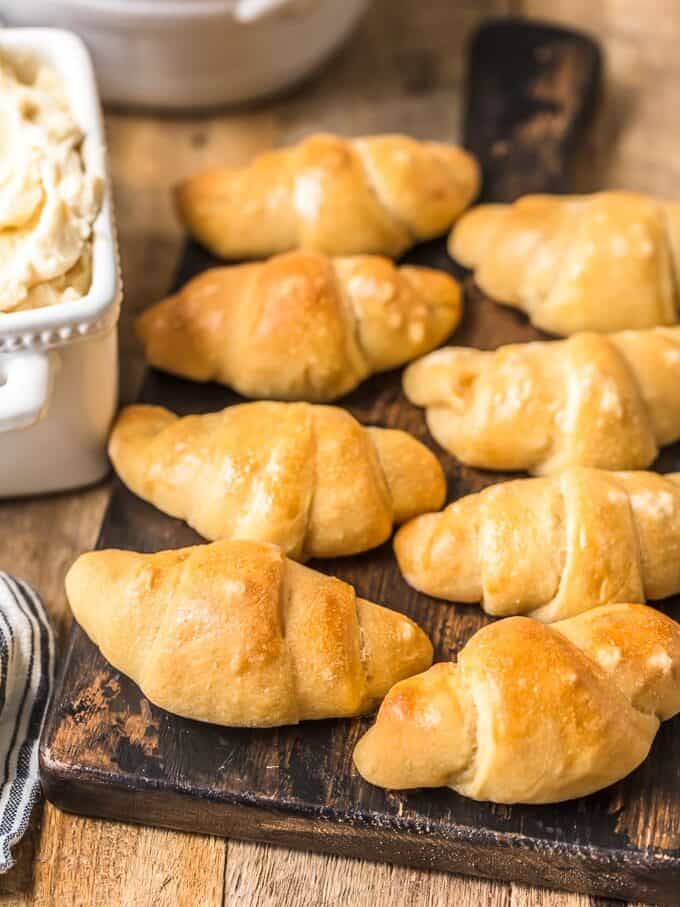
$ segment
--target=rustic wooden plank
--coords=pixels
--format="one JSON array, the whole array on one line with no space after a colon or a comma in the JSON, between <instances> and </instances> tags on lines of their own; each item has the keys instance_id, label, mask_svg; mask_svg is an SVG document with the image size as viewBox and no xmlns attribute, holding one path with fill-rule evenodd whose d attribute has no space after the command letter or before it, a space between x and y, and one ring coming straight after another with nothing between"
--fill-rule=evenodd
<instances>
[{"instance_id":1,"label":"rustic wooden plank","mask_svg":"<svg viewBox=\"0 0 680 907\"><path fill-rule=\"evenodd\" d=\"M155 905L159 907L215 907L222 904L225 843L217 839L129 825L92 821L62 813L50 807L44 817L42 842L34 868L35 903L63 907L97 907Z\"/></svg>"},{"instance_id":2,"label":"rustic wooden plank","mask_svg":"<svg viewBox=\"0 0 680 907\"><path fill-rule=\"evenodd\" d=\"M556 892L549 894L546 891L517 884L512 884L510 894L509 907L543 907L547 905L551 907L596 907L605 907L605 899L597 898L592 898L587 895L579 894L569 894ZM621 904L617 900L616 904Z\"/></svg>"},{"instance_id":3,"label":"rustic wooden plank","mask_svg":"<svg viewBox=\"0 0 680 907\"><path fill-rule=\"evenodd\" d=\"M507 3L437 0L417 5L403 0L379 0L350 48L309 87L284 103L239 117L235 135L232 116L216 115L188 120L117 116L108 118L111 155L117 180L117 209L126 284L126 310L141 308L167 289L181 237L167 202L164 187L201 164L257 149L271 127L271 140L292 139L307 129L321 127L350 131L401 128L424 137L451 137L450 110L456 111L461 45L472 24L489 12L519 11L595 30L607 49L609 74L615 88L605 107L606 117L590 148L580 187L628 185L677 197L679 123L669 113L680 104L680 81L677 77L677 42L680 35L680 10L674 0L638 4L609 0L537 0ZM129 826L77 819L94 832L68 841L80 852L78 871L51 890L44 888L45 873L30 887L32 847L22 845L20 865L0 881L3 904L46 904L86 903L79 891L106 890L109 860L121 860ZM32 518L33 503L21 503L22 520L6 522L6 505L0 506L0 560L41 582L52 575L52 557L63 557L50 540L53 524L69 531L92 510L97 524L102 504L88 496L84 511L65 513L41 506ZM227 863L230 878L242 875L244 891L255 892L258 867L264 858L273 896L260 902L280 905L277 893L294 866L299 904L316 903L302 893L316 890L334 858L248 844L230 842ZM416 873L423 903L493 904L496 890L510 888L451 875L447 900L437 900L442 878L437 874ZM376 904L410 905L408 888L390 885L390 868L346 859L338 864L356 867L356 881L365 883ZM595 903L584 897L512 886L513 907L527 904L578 907ZM130 339L128 314L123 325L125 399L132 399L142 362ZM95 828L105 825L111 831L104 865L96 858L93 843ZM143 892L145 867L125 861L130 890ZM324 888L328 904L342 903L343 869ZM187 868L187 879L202 872L201 851L206 839L195 836L194 867ZM33 549L28 560L13 560L20 545L16 534L29 537ZM59 824L43 829L41 848L49 848L51 835L60 836ZM418 92L417 86L428 83L428 70L436 75L435 89ZM409 68L403 78L412 93L403 92L397 57ZM156 189L136 178L140 166L153 171L147 175ZM173 833L162 839L165 850L173 847ZM12 537L11 560L7 557L7 539ZM83 549L95 541L93 529ZM372 65L377 54L382 62L378 69ZM145 133L143 141L135 138L137 130ZM250 147L252 124L257 134Z\"/></svg>"},{"instance_id":4,"label":"rustic wooden plank","mask_svg":"<svg viewBox=\"0 0 680 907\"><path fill-rule=\"evenodd\" d=\"M303 847L400 860L507 877L512 874L557 885L590 884L592 890L644 893L661 900L662 890L644 885L654 875L660 884L665 869L657 863L651 873L644 868L652 854L635 852L634 843L619 827L620 814L649 801L647 833L658 851L678 847L673 825L677 809L678 736L670 724L662 730L651 758L636 774L619 785L584 802L527 810L491 807L453 799L445 792L399 795L370 790L349 773L349 753L366 722L329 722L272 732L246 732L212 728L169 717L146 703L137 689L108 666L81 633L73 638L74 653L66 682L68 697L61 707L63 717L47 737L50 795L67 808L117 817L131 815L140 820L296 844ZM453 654L485 619L476 608L448 609L410 591L396 575L388 548L371 555L322 565L356 584L364 595L407 610L431 632L440 658ZM147 549L194 542L192 531L121 490L115 494L102 544ZM408 428L424 437L422 414L401 402L392 378L372 382L370 397L354 394L352 410L370 421ZM172 399L175 410L214 409L229 399L228 391L214 387L203 389L199 404L189 383L156 376L147 387L150 399ZM509 832L544 839L545 857L533 849L527 863L507 864L507 856L493 846ZM489 479L443 458L453 488L477 487ZM411 849L403 834L389 829L404 820L415 824L425 818L428 834ZM437 836L454 821L474 846L466 849L457 839L437 845ZM304 820L307 811L344 818L340 829L329 827L328 821ZM172 792L178 786L211 799L194 804ZM569 871L570 860L578 859L585 876L574 882ZM491 829L495 843L475 835L472 828ZM589 856L599 863L598 876L588 879ZM611 857L591 853L589 847L616 848ZM255 793L260 799L260 812L245 807ZM667 886L677 879L677 867L668 866ZM476 303L476 313L490 315L489 303ZM97 772L103 787L91 784L92 771ZM377 813L382 817L378 825L365 817ZM154 791L157 784L165 786L162 798ZM474 320L465 328L474 339ZM522 850L515 838L515 857ZM143 764L144 779L136 774ZM577 857L573 844L582 846ZM135 791L134 801L125 790Z\"/></svg>"},{"instance_id":5,"label":"rustic wooden plank","mask_svg":"<svg viewBox=\"0 0 680 907\"><path fill-rule=\"evenodd\" d=\"M458 907L519 907L520 901L511 902L509 886L435 872L425 873L407 868L338 857L312 854L259 844L249 844L235 841L229 843L229 856L225 881L225 904L242 904L251 907L272 907L279 904L288 907L331 907L339 904L354 907L375 907L380 904L395 907L437 907L448 904ZM568 907L587 907L574 901ZM559 896L553 907L563 907Z\"/></svg>"},{"instance_id":6,"label":"rustic wooden plank","mask_svg":"<svg viewBox=\"0 0 680 907\"><path fill-rule=\"evenodd\" d=\"M679 839L674 828L678 797L658 798L660 777L669 793L678 782L674 769L680 736L661 732L654 756L631 779L586 801L532 809L476 804L443 791L400 794L372 789L351 773L351 751L367 722L322 722L264 732L216 728L185 721L149 706L136 687L109 666L79 630L71 636L63 693L55 703L42 752L47 794L65 809L274 842L345 855L367 854L372 858L603 893L634 894L670 903L680 868L672 857ZM494 26L475 45L484 73L491 65L501 67L501 78L487 82L480 74L471 84L481 99L472 101L466 131L484 161L495 197L558 184L572 138L569 124L581 115L565 83L580 95L595 77L591 50L544 29L530 31L533 46L526 43L526 32ZM451 657L487 618L476 608L449 608L405 587L388 545L366 555L317 565L352 582L363 595L408 612L431 633L439 659ZM199 539L188 527L161 514L117 484L99 544L144 551L189 544ZM342 401L363 422L404 428L431 444L421 411L408 404L401 393L398 373L376 377ZM540 336L525 319L472 293L457 342L482 347ZM203 386L151 372L142 398L183 412L211 411L237 401L237 396L216 385ZM465 468L438 450L454 498L503 477ZM648 820L644 843L618 824L620 802ZM417 250L411 258L451 269L440 241ZM212 262L194 246L189 253L181 281ZM496 139L511 149L506 156L496 154ZM550 143L550 156L535 153Z\"/></svg>"},{"instance_id":7,"label":"rustic wooden plank","mask_svg":"<svg viewBox=\"0 0 680 907\"><path fill-rule=\"evenodd\" d=\"M472 63L467 78L465 132L467 145L484 163L483 198L495 201L512 201L521 195L534 192L566 192L572 185L571 161L582 140L585 125L590 122L601 87L602 61L598 46L583 35L545 25L529 27L525 20L517 19L514 24L502 19L497 25L490 24L478 33L470 50Z\"/></svg>"}]
</instances>

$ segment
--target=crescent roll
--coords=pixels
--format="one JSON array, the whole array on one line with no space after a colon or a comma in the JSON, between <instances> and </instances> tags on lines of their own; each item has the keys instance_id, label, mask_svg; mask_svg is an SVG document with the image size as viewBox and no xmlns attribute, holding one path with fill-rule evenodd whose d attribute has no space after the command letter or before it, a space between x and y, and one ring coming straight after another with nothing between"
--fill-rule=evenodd
<instances>
[{"instance_id":1,"label":"crescent roll","mask_svg":"<svg viewBox=\"0 0 680 907\"><path fill-rule=\"evenodd\" d=\"M358 743L353 759L361 775L372 784L393 789L447 786L472 799L508 803L553 803L593 793L625 777L646 758L661 722L680 711L680 626L665 615L644 605L618 604L603 606L548 626L521 616L492 623L476 633L459 654L457 663L438 663L425 673L398 683L384 699L375 724Z\"/></svg>"},{"instance_id":2,"label":"crescent roll","mask_svg":"<svg viewBox=\"0 0 680 907\"><path fill-rule=\"evenodd\" d=\"M494 204L477 206L459 220L449 238L449 252L459 263L474 270L476 283L487 295L504 304L523 310L535 326L559 335L569 335L579 331L609 332L677 324L679 319L680 241L680 203L662 202L641 194L609 191L586 196L527 195L511 205Z\"/></svg>"},{"instance_id":3,"label":"crescent roll","mask_svg":"<svg viewBox=\"0 0 680 907\"><path fill-rule=\"evenodd\" d=\"M189 281L179 292L145 311L135 324L149 362L156 367L196 381L220 381L247 397L326 402L349 392L371 374L392 369L438 346L459 324L462 309L460 285L443 271L417 267L395 267L389 259L374 257L331 259L317 253L294 252L260 263L211 269Z\"/></svg>"},{"instance_id":4,"label":"crescent roll","mask_svg":"<svg viewBox=\"0 0 680 907\"><path fill-rule=\"evenodd\" d=\"M395 682L427 667L432 662L432 647L427 637L410 618L359 598L351 586L288 560L276 546L246 541L224 541L151 555L105 549L80 556L66 577L67 596L76 620L112 665L137 683L146 697L157 706L184 717L223 725L261 727L295 724L303 720L355 716L371 710Z\"/></svg>"},{"instance_id":5,"label":"crescent roll","mask_svg":"<svg viewBox=\"0 0 680 907\"><path fill-rule=\"evenodd\" d=\"M472 154L452 145L420 141L401 135L382 135L351 139L325 134L310 136L297 145L260 154L247 167L218 167L184 181L176 190L176 206L181 220L193 236L219 258L261 258L300 247L337 255L372 253L397 257L413 244L443 234L477 194L480 182L480 169Z\"/></svg>"},{"instance_id":6,"label":"crescent roll","mask_svg":"<svg viewBox=\"0 0 680 907\"><path fill-rule=\"evenodd\" d=\"M352 554L377 546L389 538L394 524L443 505L446 489L443 472L436 458L427 448L403 431L363 427L347 412L339 408L298 403L256 402L229 407L221 412L180 418L162 407L139 405L126 407L119 416L110 439L109 452L116 471L130 489L165 512L183 519L207 539L241 538L275 543L296 560Z\"/></svg>"},{"instance_id":7,"label":"crescent roll","mask_svg":"<svg viewBox=\"0 0 680 907\"><path fill-rule=\"evenodd\" d=\"M427 422L434 439L463 462L478 467L500 470L524 470L537 474L555 473L573 464L618 470L646 468L656 458L660 447L680 439L680 326L609 334L579 333L566 340L504 346L492 352L461 348L443 348L410 365L403 377L404 391L411 402L427 408Z\"/></svg>"},{"instance_id":8,"label":"crescent roll","mask_svg":"<svg viewBox=\"0 0 680 907\"><path fill-rule=\"evenodd\" d=\"M593 607L612 602L663 598L680 593L680 473L664 476L649 472L609 472L574 466L556 476L499 483L453 502L442 512L423 515L405 524L395 537L394 546L401 571L409 584L427 594L456 602L481 602L485 612L495 616L523 614L548 622L567 618Z\"/></svg>"}]
</instances>

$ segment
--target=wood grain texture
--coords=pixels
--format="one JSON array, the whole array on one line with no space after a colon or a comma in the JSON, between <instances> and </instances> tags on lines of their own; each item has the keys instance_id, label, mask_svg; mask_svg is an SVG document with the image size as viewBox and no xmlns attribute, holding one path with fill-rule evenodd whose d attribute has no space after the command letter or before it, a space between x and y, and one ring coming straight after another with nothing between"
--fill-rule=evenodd
<instances>
[{"instance_id":1,"label":"wood grain texture","mask_svg":"<svg viewBox=\"0 0 680 907\"><path fill-rule=\"evenodd\" d=\"M677 45L680 35L680 9L674 0L650 0L644 3L615 0L427 0L377 0L352 42L318 77L292 97L250 112L185 118L109 115L107 121L126 294L121 334L124 401L135 396L142 369L140 353L130 336L132 314L167 291L181 242L181 232L172 214L167 188L197 167L222 161L243 162L251 153L318 128L333 128L346 133L399 128L423 137L455 138L452 127L460 118L461 49L468 32L486 15L508 12L525 13L593 31L606 47L608 80L606 103L583 156L578 176L580 189L627 186L669 197L678 196L680 121L670 114L680 105L680 78ZM78 818L61 813L47 804L41 826L35 821L20 848L18 867L0 879L0 900L8 905L112 905L128 890L139 905L171 903L146 886L151 863L161 857L186 901L203 907L235 903L298 907L320 904L433 904L544 907L610 907L614 902L575 895L287 850ZM0 505L0 563L37 583L53 616L65 627L68 619L61 590L65 568L76 555L94 544L108 489L104 487L89 492ZM46 869L63 860L75 869L71 874ZM135 858L127 845L133 835L135 851L149 860ZM226 865L225 892L216 891ZM126 875L125 890L111 880ZM207 883L214 871L216 886Z\"/></svg>"},{"instance_id":2,"label":"wood grain texture","mask_svg":"<svg viewBox=\"0 0 680 907\"><path fill-rule=\"evenodd\" d=\"M335 907L340 904L355 907L373 907L377 904L398 904L404 907L434 907L447 903L460 907L478 907L481 903L493 907L511 907L511 894L509 886L492 886L479 880L468 880L464 887L452 885L451 875L443 873L428 873L382 864L366 864L361 861L334 856L327 857L298 852L285 853L281 848L233 841L230 845L230 854L225 881L225 904L246 904L250 907L268 907L273 904L288 905L314 905L318 907ZM305 879L304 892L300 890L300 879ZM285 859L286 871L281 873L280 866Z\"/></svg>"},{"instance_id":3,"label":"wood grain texture","mask_svg":"<svg viewBox=\"0 0 680 907\"><path fill-rule=\"evenodd\" d=\"M513 201L521 195L536 192L566 192L572 187L572 160L583 139L584 128L590 121L601 91L602 59L599 49L589 36L544 24L527 30L523 20L517 18L512 26L507 20L500 20L497 25L488 24L478 33L470 50L472 63L467 75L466 104L464 128L467 145L484 163L483 199L498 202Z\"/></svg>"}]
</instances>

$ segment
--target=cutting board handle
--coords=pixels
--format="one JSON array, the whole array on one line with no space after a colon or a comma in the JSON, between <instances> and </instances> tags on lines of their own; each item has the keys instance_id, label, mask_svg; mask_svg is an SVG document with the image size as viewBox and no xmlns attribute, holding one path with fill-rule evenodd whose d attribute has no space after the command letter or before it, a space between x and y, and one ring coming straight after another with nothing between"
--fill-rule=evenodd
<instances>
[{"instance_id":1,"label":"cutting board handle","mask_svg":"<svg viewBox=\"0 0 680 907\"><path fill-rule=\"evenodd\" d=\"M569 168L579 139L595 106L601 80L602 56L594 41L582 33L546 24L517 19L503 19L485 23L474 36L469 44L464 132L464 144L480 159L484 173L483 201L510 202L522 194L541 192L566 192L569 185Z\"/></svg>"}]
</instances>

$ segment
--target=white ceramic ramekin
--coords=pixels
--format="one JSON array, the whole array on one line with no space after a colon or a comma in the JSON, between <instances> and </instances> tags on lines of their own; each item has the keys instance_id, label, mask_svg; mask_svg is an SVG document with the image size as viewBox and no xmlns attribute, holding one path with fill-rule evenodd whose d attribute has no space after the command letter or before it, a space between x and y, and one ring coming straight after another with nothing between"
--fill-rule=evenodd
<instances>
[{"instance_id":1,"label":"white ceramic ramekin","mask_svg":"<svg viewBox=\"0 0 680 907\"><path fill-rule=\"evenodd\" d=\"M84 132L83 155L87 168L105 178L104 202L93 226L93 277L90 292L83 298L48 307L0 315L0 498L59 490L93 483L107 473L106 440L116 406L118 385L116 326L120 307L121 285L106 162L104 133L91 60L81 40L73 34L55 29L7 29L0 29L0 49L11 55L36 58L53 68L61 77L73 114Z\"/></svg>"},{"instance_id":2,"label":"white ceramic ramekin","mask_svg":"<svg viewBox=\"0 0 680 907\"><path fill-rule=\"evenodd\" d=\"M102 97L107 102L163 108L195 108L249 101L280 91L313 70L345 39L371 0L2 0L0 12L9 25L53 25L72 29L82 35L94 58Z\"/></svg>"}]
</instances>

